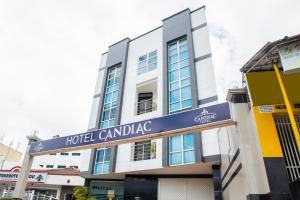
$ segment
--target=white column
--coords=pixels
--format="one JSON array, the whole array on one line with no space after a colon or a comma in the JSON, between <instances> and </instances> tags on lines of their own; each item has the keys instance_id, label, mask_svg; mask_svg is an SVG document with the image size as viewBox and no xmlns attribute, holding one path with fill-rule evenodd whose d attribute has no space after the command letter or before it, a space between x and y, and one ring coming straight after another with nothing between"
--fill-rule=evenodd
<instances>
[{"instance_id":1,"label":"white column","mask_svg":"<svg viewBox=\"0 0 300 200\"><path fill-rule=\"evenodd\" d=\"M26 156L25 154L24 159L22 164L21 169L19 173L18 178L13 194L13 198L23 199L25 190L27 184L28 178L32 164L33 160L33 156L29 155L29 149L30 145L28 145L28 147L26 151Z\"/></svg>"},{"instance_id":2,"label":"white column","mask_svg":"<svg viewBox=\"0 0 300 200\"><path fill-rule=\"evenodd\" d=\"M20 172L19 173L18 178L13 194L13 198L22 199L23 199L25 190L27 184L28 178L31 168L34 156L33 158L33 156L29 154L30 144L39 140L41 140L35 135L31 135L33 136L27 136L27 138L29 141L25 154L21 168Z\"/></svg>"}]
</instances>

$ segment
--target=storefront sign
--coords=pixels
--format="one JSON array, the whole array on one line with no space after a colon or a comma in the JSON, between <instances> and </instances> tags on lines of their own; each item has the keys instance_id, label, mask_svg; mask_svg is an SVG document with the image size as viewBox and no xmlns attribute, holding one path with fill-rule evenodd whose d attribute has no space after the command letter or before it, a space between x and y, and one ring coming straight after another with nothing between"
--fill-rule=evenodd
<instances>
[{"instance_id":1,"label":"storefront sign","mask_svg":"<svg viewBox=\"0 0 300 200\"><path fill-rule=\"evenodd\" d=\"M19 172L1 171L0 172L0 182L17 182L18 177L19 173ZM28 182L35 183L41 183L39 184L45 183L45 182L47 178L47 173L31 172L28 177Z\"/></svg>"},{"instance_id":2,"label":"storefront sign","mask_svg":"<svg viewBox=\"0 0 300 200\"><path fill-rule=\"evenodd\" d=\"M259 112L262 113L273 113L274 111L273 105L261 105L263 106L259 106Z\"/></svg>"},{"instance_id":3,"label":"storefront sign","mask_svg":"<svg viewBox=\"0 0 300 200\"><path fill-rule=\"evenodd\" d=\"M281 62L283 68L285 73L291 73L300 72L300 43L294 43L287 46L285 46L279 49L279 51Z\"/></svg>"},{"instance_id":4,"label":"storefront sign","mask_svg":"<svg viewBox=\"0 0 300 200\"><path fill-rule=\"evenodd\" d=\"M105 129L79 134L42 141L31 144L30 150L30 154L47 152L55 150L70 149L70 150L75 147L82 147L87 148L91 145L99 144L117 141L135 138L167 132L176 131L193 127L197 127L203 125L207 125L231 119L230 109L228 103L224 103L206 107L161 117L138 122L127 124Z\"/></svg>"},{"instance_id":5,"label":"storefront sign","mask_svg":"<svg viewBox=\"0 0 300 200\"><path fill-rule=\"evenodd\" d=\"M95 196L102 195L105 197L109 194L114 193L114 195L120 196L124 195L124 182L112 181L91 181L89 189L90 190L90 194Z\"/></svg>"}]
</instances>

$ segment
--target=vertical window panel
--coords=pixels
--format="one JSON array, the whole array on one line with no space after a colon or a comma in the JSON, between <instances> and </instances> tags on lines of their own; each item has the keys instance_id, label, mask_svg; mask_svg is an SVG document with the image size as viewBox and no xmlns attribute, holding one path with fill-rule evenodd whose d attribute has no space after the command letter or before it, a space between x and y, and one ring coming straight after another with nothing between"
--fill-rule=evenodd
<instances>
[{"instance_id":1,"label":"vertical window panel","mask_svg":"<svg viewBox=\"0 0 300 200\"><path fill-rule=\"evenodd\" d=\"M109 169L111 153L111 148L107 147L109 148L103 148L97 149L95 162L94 167L94 174L100 174L109 173Z\"/></svg>"},{"instance_id":2,"label":"vertical window panel","mask_svg":"<svg viewBox=\"0 0 300 200\"><path fill-rule=\"evenodd\" d=\"M189 58L189 56L187 45L187 41L185 37L172 43L168 45L168 70L169 74L168 78L169 86L169 113L174 113L179 111L183 109L192 108L192 102L190 82Z\"/></svg>"},{"instance_id":3,"label":"vertical window panel","mask_svg":"<svg viewBox=\"0 0 300 200\"><path fill-rule=\"evenodd\" d=\"M154 51L139 57L138 62L137 74L140 75L145 73L156 69L157 67L157 51Z\"/></svg>"},{"instance_id":4,"label":"vertical window panel","mask_svg":"<svg viewBox=\"0 0 300 200\"><path fill-rule=\"evenodd\" d=\"M194 133L183 134L185 135L174 136L169 138L169 163L171 166L176 165L180 165L184 164L195 163L195 156L194 137Z\"/></svg>"},{"instance_id":5,"label":"vertical window panel","mask_svg":"<svg viewBox=\"0 0 300 200\"><path fill-rule=\"evenodd\" d=\"M115 125L116 113L116 108L118 99L119 91L120 70L120 66L116 66L108 69L107 76L107 80L105 92L104 97L105 97L104 102L101 121L101 128L107 128Z\"/></svg>"},{"instance_id":6,"label":"vertical window panel","mask_svg":"<svg viewBox=\"0 0 300 200\"><path fill-rule=\"evenodd\" d=\"M175 136L170 138L171 142L170 144L170 148L171 152L178 151L182 151L182 138L180 134L179 136Z\"/></svg>"}]
</instances>

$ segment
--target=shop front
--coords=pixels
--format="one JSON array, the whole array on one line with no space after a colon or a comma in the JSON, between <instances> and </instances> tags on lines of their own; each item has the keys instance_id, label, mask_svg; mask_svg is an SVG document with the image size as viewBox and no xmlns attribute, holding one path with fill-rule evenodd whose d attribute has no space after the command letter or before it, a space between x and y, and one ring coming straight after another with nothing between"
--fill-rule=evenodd
<instances>
[{"instance_id":1,"label":"shop front","mask_svg":"<svg viewBox=\"0 0 300 200\"><path fill-rule=\"evenodd\" d=\"M300 198L298 191L300 188L300 137L299 133L300 121L300 96L299 92L300 80L300 35L296 35L291 37L286 37L283 39L268 43L247 62L241 70L244 74L245 84L250 101L251 109L253 113L258 132L259 140L267 174L270 188L270 194L273 198L290 199L292 195L296 199Z\"/></svg>"},{"instance_id":2,"label":"shop front","mask_svg":"<svg viewBox=\"0 0 300 200\"><path fill-rule=\"evenodd\" d=\"M90 194L98 200L107 200L108 195L110 191L113 191L114 193L114 198L117 200L123 200L124 198L124 181L115 181L97 180L92 180L90 181L89 190Z\"/></svg>"},{"instance_id":3,"label":"shop front","mask_svg":"<svg viewBox=\"0 0 300 200\"><path fill-rule=\"evenodd\" d=\"M30 197L45 198L49 198L63 200L70 200L74 197L72 197L74 187L78 186L82 186L84 183L84 179L79 176L79 171L76 169L67 168L63 169L37 170L31 170L29 174L25 190L25 196L29 198ZM4 170L0 170L0 189L2 197L8 197L12 196L12 193L16 186L18 179L20 171L20 167L16 166L11 169Z\"/></svg>"}]
</instances>

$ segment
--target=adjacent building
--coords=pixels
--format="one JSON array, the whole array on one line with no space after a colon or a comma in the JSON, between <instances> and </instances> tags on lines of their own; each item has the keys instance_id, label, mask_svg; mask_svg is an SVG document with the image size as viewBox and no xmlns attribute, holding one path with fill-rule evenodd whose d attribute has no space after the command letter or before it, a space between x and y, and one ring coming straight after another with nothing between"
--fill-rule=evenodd
<instances>
[{"instance_id":1,"label":"adjacent building","mask_svg":"<svg viewBox=\"0 0 300 200\"><path fill-rule=\"evenodd\" d=\"M273 42L269 42L258 51L241 69L243 76L245 91L230 91L228 100L234 101L232 97L243 96L247 95L247 100L249 104L249 110L247 114L251 115L257 130L256 141L260 152L257 156L266 174L266 181L263 187L267 188L265 198L278 199L300 199L300 137L299 133L300 125L300 34L295 36L287 37Z\"/></svg>"},{"instance_id":2,"label":"adjacent building","mask_svg":"<svg viewBox=\"0 0 300 200\"><path fill-rule=\"evenodd\" d=\"M22 153L15 148L12 148L12 142L10 145L6 145L2 143L0 143L0 169L10 168L14 166L20 162L22 157Z\"/></svg>"},{"instance_id":3,"label":"adjacent building","mask_svg":"<svg viewBox=\"0 0 300 200\"><path fill-rule=\"evenodd\" d=\"M35 157L35 158L32 165L32 169L57 169L70 168L79 169L83 168L87 165L83 160L83 156L85 153L85 151L76 151L72 152L69 152L57 153Z\"/></svg>"},{"instance_id":4,"label":"adjacent building","mask_svg":"<svg viewBox=\"0 0 300 200\"><path fill-rule=\"evenodd\" d=\"M227 99L231 104L233 117L237 123L237 133L231 131L223 132L222 128L219 133L219 142L221 154L221 178L223 199L237 200L244 199L292 200L300 199L300 160L299 145L300 111L299 107L300 99L299 91L300 81L300 76L299 72L300 66L300 35L288 37L272 42L269 42L258 51L241 69L243 76L243 88L228 90Z\"/></svg>"},{"instance_id":5,"label":"adjacent building","mask_svg":"<svg viewBox=\"0 0 300 200\"><path fill-rule=\"evenodd\" d=\"M126 38L108 47L108 51L102 54L93 102L89 125L89 131L110 127L172 114L192 109L216 104L218 100L212 57L209 41L208 28L205 15L205 6L195 10L186 9L162 20L162 25L133 39ZM172 199L199 199L199 195L204 199L219 199L220 190L214 187L213 171L219 167L214 164L220 164L220 154L217 134L218 130L212 130L191 132L168 138L148 140L95 149L91 150L89 166L86 171L81 170L81 175L85 178L86 184L90 189L91 194L98 199L106 199L108 190L114 190L116 199L132 199L139 196L144 200L161 199L165 200Z\"/></svg>"},{"instance_id":6,"label":"adjacent building","mask_svg":"<svg viewBox=\"0 0 300 200\"><path fill-rule=\"evenodd\" d=\"M78 186L82 186L84 183L84 178L80 177L80 173L78 169L70 168L65 168L63 169L46 169L40 170L32 169L29 174L25 191L24 199L41 199L64 200L69 200L73 199L73 191L74 187ZM16 166L10 169L0 170L0 197L11 197L17 181L20 170L20 166Z\"/></svg>"}]
</instances>

